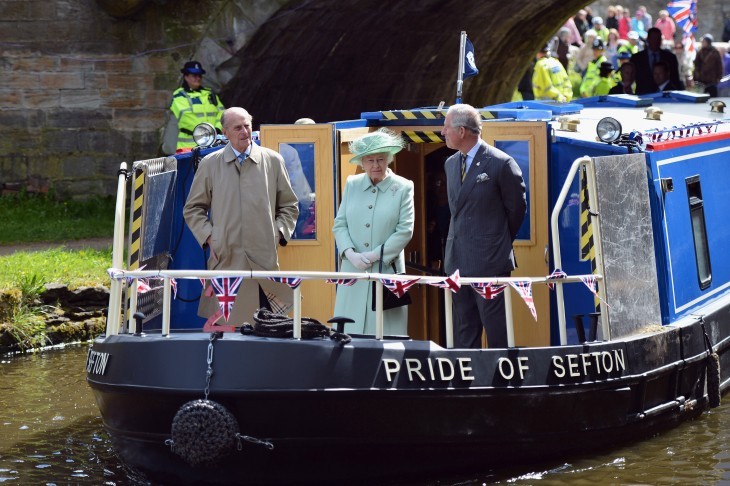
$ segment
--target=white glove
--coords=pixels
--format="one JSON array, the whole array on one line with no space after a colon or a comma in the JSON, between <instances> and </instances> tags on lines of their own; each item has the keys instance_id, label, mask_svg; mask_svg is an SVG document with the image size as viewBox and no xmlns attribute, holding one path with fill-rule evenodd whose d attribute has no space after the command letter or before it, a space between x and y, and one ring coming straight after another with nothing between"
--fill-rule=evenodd
<instances>
[{"instance_id":1,"label":"white glove","mask_svg":"<svg viewBox=\"0 0 730 486\"><path fill-rule=\"evenodd\" d=\"M354 266L358 269L363 271L370 267L372 263L362 254L356 252L350 248L345 251L345 256L350 262Z\"/></svg>"},{"instance_id":2,"label":"white glove","mask_svg":"<svg viewBox=\"0 0 730 486\"><path fill-rule=\"evenodd\" d=\"M362 255L368 260L372 263L379 261L380 257L376 252L372 251L368 252L364 252Z\"/></svg>"}]
</instances>

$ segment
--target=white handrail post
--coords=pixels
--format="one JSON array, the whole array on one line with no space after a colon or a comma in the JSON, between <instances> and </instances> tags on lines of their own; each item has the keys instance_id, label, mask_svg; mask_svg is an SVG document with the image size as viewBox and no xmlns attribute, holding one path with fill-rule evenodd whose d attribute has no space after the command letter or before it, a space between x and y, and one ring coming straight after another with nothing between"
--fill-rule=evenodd
<instances>
[{"instance_id":1,"label":"white handrail post","mask_svg":"<svg viewBox=\"0 0 730 486\"><path fill-rule=\"evenodd\" d=\"M124 225L124 211L126 196L126 182L127 166L126 162L121 162L118 174L117 198L115 209L114 232L112 252L112 268L121 270L123 263ZM116 335L119 331L122 297L122 280L113 278L110 285L110 297L107 317L106 336Z\"/></svg>"},{"instance_id":2,"label":"white handrail post","mask_svg":"<svg viewBox=\"0 0 730 486\"><path fill-rule=\"evenodd\" d=\"M566 198L579 167L590 162L590 157L584 156L574 161L570 169L554 207L551 216L551 235L553 250L553 255L555 268L562 268L562 264L559 233L558 222L559 216ZM567 345L567 330L566 326L564 298L562 283L558 281L556 284L556 303L559 322L560 345Z\"/></svg>"},{"instance_id":3,"label":"white handrail post","mask_svg":"<svg viewBox=\"0 0 730 486\"><path fill-rule=\"evenodd\" d=\"M293 339L301 339L302 329L301 292L301 285L300 285L293 289L293 315L294 319L293 326Z\"/></svg>"},{"instance_id":4,"label":"white handrail post","mask_svg":"<svg viewBox=\"0 0 730 486\"><path fill-rule=\"evenodd\" d=\"M127 289L127 293L129 297L128 325L128 331L131 335L137 332L136 327L136 320L134 319L134 315L137 310L138 296L137 292L138 284L138 279L134 278L132 281L132 285Z\"/></svg>"},{"instance_id":5,"label":"white handrail post","mask_svg":"<svg viewBox=\"0 0 730 486\"><path fill-rule=\"evenodd\" d=\"M452 349L454 346L454 328L453 324L452 301L452 293L450 289L446 288L444 291L444 309L445 323L446 345L447 349Z\"/></svg>"},{"instance_id":6,"label":"white handrail post","mask_svg":"<svg viewBox=\"0 0 730 486\"><path fill-rule=\"evenodd\" d=\"M162 335L168 336L170 333L171 300L171 283L169 277L164 277L163 282L163 299L162 322Z\"/></svg>"},{"instance_id":7,"label":"white handrail post","mask_svg":"<svg viewBox=\"0 0 730 486\"><path fill-rule=\"evenodd\" d=\"M505 314L507 330L507 346L511 348L515 346L514 329L512 306L512 301L510 287L508 284L503 293L504 295Z\"/></svg>"},{"instance_id":8,"label":"white handrail post","mask_svg":"<svg viewBox=\"0 0 730 486\"><path fill-rule=\"evenodd\" d=\"M376 280L376 339L382 340L384 336L383 306L383 285L380 280Z\"/></svg>"}]
</instances>

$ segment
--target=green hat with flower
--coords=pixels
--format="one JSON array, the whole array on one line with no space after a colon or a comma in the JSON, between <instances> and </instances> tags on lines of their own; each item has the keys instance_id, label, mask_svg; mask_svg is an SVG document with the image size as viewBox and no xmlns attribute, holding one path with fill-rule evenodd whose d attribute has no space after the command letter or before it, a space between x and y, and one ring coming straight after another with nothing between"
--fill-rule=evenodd
<instances>
[{"instance_id":1,"label":"green hat with flower","mask_svg":"<svg viewBox=\"0 0 730 486\"><path fill-rule=\"evenodd\" d=\"M404 142L401 136L386 128L382 128L376 131L357 138L349 143L349 149L353 156L349 163L356 163L361 164L362 157L374 154L386 153L392 155L402 150Z\"/></svg>"}]
</instances>

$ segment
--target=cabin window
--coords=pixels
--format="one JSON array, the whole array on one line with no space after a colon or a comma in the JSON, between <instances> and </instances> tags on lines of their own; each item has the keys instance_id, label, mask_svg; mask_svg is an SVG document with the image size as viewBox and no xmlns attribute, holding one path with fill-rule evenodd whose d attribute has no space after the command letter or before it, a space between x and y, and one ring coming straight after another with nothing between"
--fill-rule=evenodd
<instances>
[{"instance_id":1,"label":"cabin window","mask_svg":"<svg viewBox=\"0 0 730 486\"><path fill-rule=\"evenodd\" d=\"M526 189L527 212L523 221L516 235L516 240L530 240L532 236L531 233L531 186L530 181L531 177L530 164L530 142L521 140L516 141L506 140L496 140L494 146L514 158L521 170Z\"/></svg>"},{"instance_id":2,"label":"cabin window","mask_svg":"<svg viewBox=\"0 0 730 486\"><path fill-rule=\"evenodd\" d=\"M279 153L283 156L293 190L299 201L299 214L294 232L292 236L292 240L313 240L317 239L316 227L315 196L316 192L315 183L315 143L279 143Z\"/></svg>"},{"instance_id":3,"label":"cabin window","mask_svg":"<svg viewBox=\"0 0 730 486\"><path fill-rule=\"evenodd\" d=\"M699 284L701 289L705 289L710 286L712 278L707 235L706 228L703 202L699 174L686 179L688 200L693 237Z\"/></svg>"}]
</instances>

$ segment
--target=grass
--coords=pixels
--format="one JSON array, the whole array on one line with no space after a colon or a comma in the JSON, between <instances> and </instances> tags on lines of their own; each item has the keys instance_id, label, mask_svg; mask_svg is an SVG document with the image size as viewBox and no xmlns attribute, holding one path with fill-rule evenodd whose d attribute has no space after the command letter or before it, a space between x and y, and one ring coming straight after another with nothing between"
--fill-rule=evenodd
<instances>
[{"instance_id":1,"label":"grass","mask_svg":"<svg viewBox=\"0 0 730 486\"><path fill-rule=\"evenodd\" d=\"M74 240L95 237L111 237L113 233L113 223L115 202L112 197L94 197L84 201L58 201L52 195L32 195L21 193L17 195L0 197L0 245L34 242L53 242Z\"/></svg>"}]
</instances>

